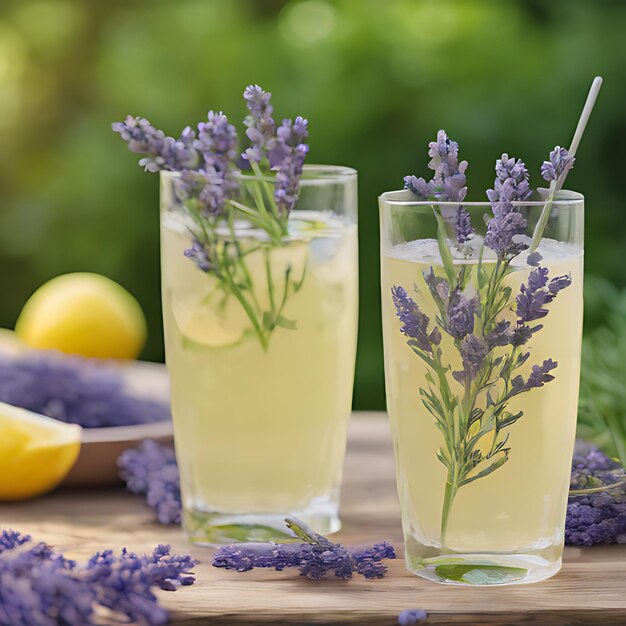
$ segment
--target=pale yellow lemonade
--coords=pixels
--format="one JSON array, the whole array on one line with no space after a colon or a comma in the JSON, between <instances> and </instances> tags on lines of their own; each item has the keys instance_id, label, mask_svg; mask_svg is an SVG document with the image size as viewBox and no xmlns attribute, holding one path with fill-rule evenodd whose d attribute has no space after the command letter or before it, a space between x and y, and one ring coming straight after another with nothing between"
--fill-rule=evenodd
<instances>
[{"instance_id":1,"label":"pale yellow lemonade","mask_svg":"<svg viewBox=\"0 0 626 626\"><path fill-rule=\"evenodd\" d=\"M316 514L327 520L335 516L347 426L351 405L357 321L357 226L319 212L295 211L290 218L291 239L284 247L263 248L264 234L243 228L237 234L254 287L254 295L262 309L269 306L268 266L279 298L287 268L293 281L302 283L298 292L290 289L283 314L296 328L275 327L265 351L238 300L225 296L216 279L198 269L183 253L191 244L184 222L172 212L162 219L162 272L166 357L171 379L171 396L186 529L194 536L193 517L216 513L240 515L257 514L279 515L298 514L321 531L337 530L337 520L325 528Z\"/></svg>"},{"instance_id":2,"label":"pale yellow lemonade","mask_svg":"<svg viewBox=\"0 0 626 626\"><path fill-rule=\"evenodd\" d=\"M521 349L532 354L519 372L526 379L533 365L550 358L558 362L553 381L513 398L508 408L513 413L523 410L523 416L508 429L510 453L508 461L491 474L464 486L456 494L449 517L445 553L485 554L504 553L526 556L529 566L559 562L569 482L569 465L575 437L581 343L582 307L582 249L576 245L543 239L538 251L544 256L540 266L548 268L550 278L570 274L573 282L548 305L549 314L539 321L544 327ZM435 306L422 275L433 266L438 276L443 274L436 240L417 240L383 249L382 289L387 397L396 455L399 494L402 501L403 521L410 569L418 569L422 560L440 554L441 520L447 470L435 454L444 443L442 433L436 428L434 419L421 402L418 388L426 386L427 366L412 352L402 331L391 296L392 286L401 285L431 319L431 329L435 318ZM513 304L521 284L527 281L530 269L524 252L512 261L513 271L504 281L511 288ZM442 333L443 360L455 370L462 369L459 355L449 335ZM452 391L462 395L462 386L452 380ZM476 260L456 260L455 265L466 263L476 266ZM513 321L516 315L509 309L505 317Z\"/></svg>"}]
</instances>

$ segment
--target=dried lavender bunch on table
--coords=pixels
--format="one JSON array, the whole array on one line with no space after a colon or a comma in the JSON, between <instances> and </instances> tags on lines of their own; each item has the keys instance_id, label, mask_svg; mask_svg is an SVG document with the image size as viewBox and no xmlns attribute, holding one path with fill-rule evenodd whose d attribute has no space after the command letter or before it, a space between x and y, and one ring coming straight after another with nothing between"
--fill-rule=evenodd
<instances>
[{"instance_id":1,"label":"dried lavender bunch on table","mask_svg":"<svg viewBox=\"0 0 626 626\"><path fill-rule=\"evenodd\" d=\"M570 497L568 505L565 532L565 543L572 545L586 545L620 543L626 543L626 473L621 464L613 460L595 447L587 452L575 455L572 464L572 475Z\"/></svg>"},{"instance_id":2,"label":"dried lavender bunch on table","mask_svg":"<svg viewBox=\"0 0 626 626\"><path fill-rule=\"evenodd\" d=\"M4 354L0 356L0 401L48 416L61 421L76 424L86 428L109 427L148 423L170 419L170 410L166 404L138 397L128 392L121 371L114 365L62 354L31 350L15 355Z\"/></svg>"},{"instance_id":3,"label":"dried lavender bunch on table","mask_svg":"<svg viewBox=\"0 0 626 626\"><path fill-rule=\"evenodd\" d=\"M397 558L392 546L386 542L363 548L346 548L316 533L301 521L288 517L285 521L287 526L301 542L280 544L270 543L247 544L221 547L214 553L213 566L240 572L245 572L257 568L267 568L281 571L287 568L297 568L300 575L312 580L322 579L326 574L332 573L336 578L350 579L355 572L369 579L383 578L387 570L382 560Z\"/></svg>"},{"instance_id":4,"label":"dried lavender bunch on table","mask_svg":"<svg viewBox=\"0 0 626 626\"><path fill-rule=\"evenodd\" d=\"M199 123L196 128L186 127L177 139L169 137L142 118L128 116L125 121L113 124L113 128L128 144L129 150L145 156L138 162L148 171L157 172L162 170L180 173L174 184L177 199L189 218L186 226L192 237L192 244L184 253L201 271L216 279L224 297L236 299L249 319L251 327L263 347L267 349L272 332L278 326L289 329L295 327L295 321L284 318L283 311L290 296L300 288L304 275L294 275L289 269L278 281L268 264L263 286L254 283L247 258L251 252L241 241L241 224L245 223L263 232L265 237L255 245L268 253L273 249L282 247L290 236L289 217L300 193L300 181L307 152L308 121L304 118L284 119L280 125L274 121L270 94L257 85L249 85L243 95L250 114L244 120L249 147L241 154L237 151L238 141L237 130L222 112L209 111L207 121ZM266 305L261 293L265 289L269 297Z\"/></svg>"},{"instance_id":5,"label":"dried lavender bunch on table","mask_svg":"<svg viewBox=\"0 0 626 626\"><path fill-rule=\"evenodd\" d=\"M124 550L117 556L110 549L96 554L85 565L66 558L46 544L33 542L30 537L11 530L1 530L0 538L0 624L4 626L84 626L101 623L102 609L106 610L117 620L125 618L137 624L159 625L168 622L168 613L158 602L154 589L174 591L180 587L193 584L195 579L191 571L198 562L187 556L170 555L169 546L159 545L150 555L138 555Z\"/></svg>"}]
</instances>

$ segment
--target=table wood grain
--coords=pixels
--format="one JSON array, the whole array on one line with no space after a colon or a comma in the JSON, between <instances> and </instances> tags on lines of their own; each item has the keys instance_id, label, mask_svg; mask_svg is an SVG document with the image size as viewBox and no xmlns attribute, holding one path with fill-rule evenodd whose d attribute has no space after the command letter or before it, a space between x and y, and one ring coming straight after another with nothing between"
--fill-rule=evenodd
<instances>
[{"instance_id":1,"label":"table wood grain","mask_svg":"<svg viewBox=\"0 0 626 626\"><path fill-rule=\"evenodd\" d=\"M442 586L411 575L404 568L399 510L395 488L391 441L384 414L356 414L351 422L342 499L343 530L334 537L346 545L389 540L396 546L401 558L390 562L389 575L378 582L361 579L309 581L290 572L256 571L240 574L212 568L210 549L189 545L178 528L159 526L141 498L117 489L82 491L62 491L25 503L0 505L0 526L18 529L53 544L74 558L85 558L106 547L148 552L158 543L171 543L174 551L191 554L202 562L197 568L197 584L173 593L159 592L164 605L170 609L173 625L225 624L330 625L334 624L393 625L401 609L421 607L428 611L431 624L512 625L626 625L626 545L566 549L563 570L551 580L531 585L490 588L463 588Z\"/></svg>"}]
</instances>

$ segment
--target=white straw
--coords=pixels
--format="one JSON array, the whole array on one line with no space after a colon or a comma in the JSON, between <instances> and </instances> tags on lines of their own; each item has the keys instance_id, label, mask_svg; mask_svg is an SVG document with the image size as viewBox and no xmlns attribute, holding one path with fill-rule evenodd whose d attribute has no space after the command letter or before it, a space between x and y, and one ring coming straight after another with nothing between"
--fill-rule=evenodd
<instances>
[{"instance_id":1,"label":"white straw","mask_svg":"<svg viewBox=\"0 0 626 626\"><path fill-rule=\"evenodd\" d=\"M598 76L593 81L577 126L568 152L571 157L575 156L595 103L603 81L602 77ZM531 252L535 250L539 244L546 224L549 216L556 192L561 189L567 175L567 171L559 180L552 181L550 186L548 198L537 223L529 250Z\"/></svg>"}]
</instances>

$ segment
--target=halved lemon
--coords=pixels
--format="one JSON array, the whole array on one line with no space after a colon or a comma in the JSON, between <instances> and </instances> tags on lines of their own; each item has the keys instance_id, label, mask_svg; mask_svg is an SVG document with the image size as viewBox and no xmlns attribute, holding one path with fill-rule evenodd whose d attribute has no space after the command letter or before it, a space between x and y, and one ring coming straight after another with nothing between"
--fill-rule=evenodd
<instances>
[{"instance_id":1,"label":"halved lemon","mask_svg":"<svg viewBox=\"0 0 626 626\"><path fill-rule=\"evenodd\" d=\"M58 485L74 465L80 451L81 428L77 425L64 423L5 403L0 403L0 500L6 501L26 499L49 491Z\"/></svg>"}]
</instances>

